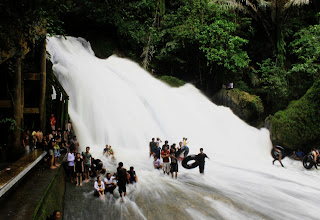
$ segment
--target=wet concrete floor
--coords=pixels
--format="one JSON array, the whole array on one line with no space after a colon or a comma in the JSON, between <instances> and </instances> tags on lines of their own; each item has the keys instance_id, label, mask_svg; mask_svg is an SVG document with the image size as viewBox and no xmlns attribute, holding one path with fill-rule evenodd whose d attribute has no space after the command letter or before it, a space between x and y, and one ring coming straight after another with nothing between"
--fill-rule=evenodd
<instances>
[{"instance_id":1,"label":"wet concrete floor","mask_svg":"<svg viewBox=\"0 0 320 220\"><path fill-rule=\"evenodd\" d=\"M47 187L56 173L58 169L50 170L47 163L42 161L27 174L9 193L9 194L0 199L0 219L32 219L33 214L45 191Z\"/></svg>"}]
</instances>

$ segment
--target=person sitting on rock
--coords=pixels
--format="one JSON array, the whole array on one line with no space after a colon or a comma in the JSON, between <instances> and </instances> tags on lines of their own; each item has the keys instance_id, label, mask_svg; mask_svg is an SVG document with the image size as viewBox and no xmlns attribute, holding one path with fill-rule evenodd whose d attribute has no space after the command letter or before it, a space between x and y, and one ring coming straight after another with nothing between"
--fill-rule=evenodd
<instances>
[{"instance_id":1,"label":"person sitting on rock","mask_svg":"<svg viewBox=\"0 0 320 220\"><path fill-rule=\"evenodd\" d=\"M117 179L116 178L115 176L111 176L110 172L109 174L108 172L105 179L104 180L105 186L105 190L106 194L108 192L112 194L113 194L113 192L117 185L113 182Z\"/></svg>"},{"instance_id":2,"label":"person sitting on rock","mask_svg":"<svg viewBox=\"0 0 320 220\"><path fill-rule=\"evenodd\" d=\"M304 154L303 150L302 152L301 149L296 150L298 151L294 151L294 159L298 159L301 160L303 158Z\"/></svg>"},{"instance_id":3,"label":"person sitting on rock","mask_svg":"<svg viewBox=\"0 0 320 220\"><path fill-rule=\"evenodd\" d=\"M101 176L98 176L97 178L97 182L96 180L94 184L95 192L95 196L97 196L101 198L104 198L104 194L105 188L104 182L102 180Z\"/></svg>"}]
</instances>

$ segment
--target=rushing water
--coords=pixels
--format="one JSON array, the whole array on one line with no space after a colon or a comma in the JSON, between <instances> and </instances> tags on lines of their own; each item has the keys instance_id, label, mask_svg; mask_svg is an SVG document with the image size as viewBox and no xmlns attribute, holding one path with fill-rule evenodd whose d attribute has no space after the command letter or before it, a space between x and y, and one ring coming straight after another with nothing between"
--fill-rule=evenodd
<instances>
[{"instance_id":1,"label":"rushing water","mask_svg":"<svg viewBox=\"0 0 320 220\"><path fill-rule=\"evenodd\" d=\"M69 96L69 113L81 147L91 146L92 156L102 158L108 171L115 171L117 162L122 161L127 168L134 166L139 179L138 184L128 187L128 196L124 203L120 203L119 194L112 196L108 195L104 201L93 197L93 182L86 184L80 189L69 185L66 198L65 216L69 219L86 219L90 218L103 219L319 219L318 206L320 199L320 179L316 170L307 171L302 166L301 162L284 159L285 168L281 168L277 163L273 166L270 154L271 144L268 131L264 129L259 130L249 126L232 113L229 108L217 106L211 102L197 89L189 83L179 88L172 88L161 82L142 69L139 65L129 60L113 56L106 59L96 59L89 43L81 38L69 38L50 37L48 41L48 50L50 54L54 72ZM199 175L198 169L186 170L180 166L177 181L152 168L152 160L148 155L148 144L152 137L159 137L172 143L178 143L184 137L188 137L190 153L198 153L201 146L210 159L206 161L205 175ZM105 144L111 145L115 152L116 161L108 160L101 155Z\"/></svg>"}]
</instances>

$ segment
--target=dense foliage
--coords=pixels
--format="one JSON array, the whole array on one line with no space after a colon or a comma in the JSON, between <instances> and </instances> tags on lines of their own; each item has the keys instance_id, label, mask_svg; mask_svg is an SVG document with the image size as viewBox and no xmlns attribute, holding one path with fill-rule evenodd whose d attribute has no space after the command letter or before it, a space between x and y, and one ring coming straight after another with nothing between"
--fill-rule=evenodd
<instances>
[{"instance_id":1,"label":"dense foliage","mask_svg":"<svg viewBox=\"0 0 320 220\"><path fill-rule=\"evenodd\" d=\"M180 0L173 1L157 0L69 0L65 1L57 0L48 1L40 0L29 1L17 0L13 1L5 0L0 3L1 16L0 25L0 45L1 51L20 47L23 39L31 47L37 37L38 26L45 26L48 33L80 36L88 39L99 57L107 57L113 53L133 59L149 70L154 69L156 75L171 82L174 77L193 84L210 96L218 92L223 85L233 82L237 89L260 97L263 103L265 116L286 108L291 101L300 99L313 84L319 79L320 31L319 19L320 1L310 0L263 0L259 1L249 0Z\"/></svg>"}]
</instances>

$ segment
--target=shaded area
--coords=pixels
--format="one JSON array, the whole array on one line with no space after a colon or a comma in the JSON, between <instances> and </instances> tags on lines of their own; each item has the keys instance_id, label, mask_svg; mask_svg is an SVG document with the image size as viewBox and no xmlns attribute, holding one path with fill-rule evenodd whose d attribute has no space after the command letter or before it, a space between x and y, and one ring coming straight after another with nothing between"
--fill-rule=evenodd
<instances>
[{"instance_id":1,"label":"shaded area","mask_svg":"<svg viewBox=\"0 0 320 220\"><path fill-rule=\"evenodd\" d=\"M0 203L0 219L31 219L38 204L42 198L45 191L48 186L58 171L58 169L50 170L48 166L45 162L40 162L37 166L32 169L8 194L1 198Z\"/></svg>"},{"instance_id":2,"label":"shaded area","mask_svg":"<svg viewBox=\"0 0 320 220\"><path fill-rule=\"evenodd\" d=\"M0 190L2 189L8 184L16 177L22 172L26 170L31 168L29 166L37 160L44 152L45 151L36 150L24 156L19 160L12 164L8 166L11 169L9 170L4 170L0 171Z\"/></svg>"}]
</instances>

